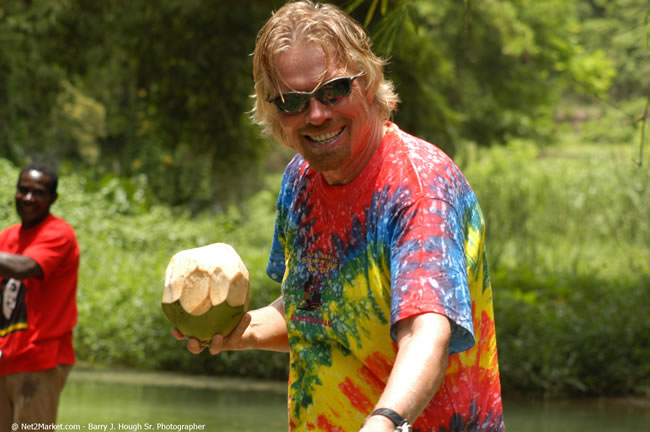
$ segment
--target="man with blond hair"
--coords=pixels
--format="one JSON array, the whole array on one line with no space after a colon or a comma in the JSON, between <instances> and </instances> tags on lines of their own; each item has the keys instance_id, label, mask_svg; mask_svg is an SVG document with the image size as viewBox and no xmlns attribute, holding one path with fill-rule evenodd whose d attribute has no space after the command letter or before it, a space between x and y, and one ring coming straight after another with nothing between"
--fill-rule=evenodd
<instances>
[{"instance_id":1,"label":"man with blond hair","mask_svg":"<svg viewBox=\"0 0 650 432\"><path fill-rule=\"evenodd\" d=\"M393 86L383 75L384 60L376 56L362 27L336 6L300 1L288 3L273 14L258 35L254 56L255 106L252 116L268 135L297 152L285 170L278 199L275 232L266 273L281 284L281 296L270 306L249 312L235 331L226 337L215 335L209 348L213 355L225 350L262 349L290 352L289 430L361 431L503 431L503 422L491 288L485 254L483 217L477 199L459 169L439 148L401 130L390 118L399 100ZM203 350L198 341L190 338L186 347L195 354Z\"/></svg>"}]
</instances>

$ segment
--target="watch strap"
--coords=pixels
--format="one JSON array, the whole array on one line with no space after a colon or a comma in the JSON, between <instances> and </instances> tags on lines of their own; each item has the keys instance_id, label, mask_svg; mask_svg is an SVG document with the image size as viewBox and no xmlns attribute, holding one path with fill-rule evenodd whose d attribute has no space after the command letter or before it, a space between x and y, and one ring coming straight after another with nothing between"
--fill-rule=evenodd
<instances>
[{"instance_id":1,"label":"watch strap","mask_svg":"<svg viewBox=\"0 0 650 432\"><path fill-rule=\"evenodd\" d=\"M403 430L407 431L411 429L410 428L407 420L403 417L394 411L390 409L386 408L380 408L373 411L368 417L379 415L386 417L393 423L397 430Z\"/></svg>"}]
</instances>

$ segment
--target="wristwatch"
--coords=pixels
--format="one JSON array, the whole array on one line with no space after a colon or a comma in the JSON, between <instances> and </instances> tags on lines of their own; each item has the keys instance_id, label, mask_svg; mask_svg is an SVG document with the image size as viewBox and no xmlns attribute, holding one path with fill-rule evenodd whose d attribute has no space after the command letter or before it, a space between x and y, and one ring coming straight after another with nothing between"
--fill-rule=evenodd
<instances>
[{"instance_id":1,"label":"wristwatch","mask_svg":"<svg viewBox=\"0 0 650 432\"><path fill-rule=\"evenodd\" d=\"M379 415L386 417L391 420L395 427L394 432L412 432L412 427L407 420L394 411L390 409L386 408L379 408L372 412L368 417Z\"/></svg>"}]
</instances>

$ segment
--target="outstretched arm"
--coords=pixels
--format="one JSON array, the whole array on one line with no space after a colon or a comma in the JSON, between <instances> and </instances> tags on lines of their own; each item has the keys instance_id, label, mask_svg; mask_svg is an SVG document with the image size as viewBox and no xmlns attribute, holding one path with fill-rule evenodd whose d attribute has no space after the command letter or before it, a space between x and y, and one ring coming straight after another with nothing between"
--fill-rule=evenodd
<instances>
[{"instance_id":1,"label":"outstretched arm","mask_svg":"<svg viewBox=\"0 0 650 432\"><path fill-rule=\"evenodd\" d=\"M227 336L215 335L209 347L210 354L215 355L223 351L257 349L273 351L288 352L289 348L287 329L284 317L284 306L281 296L268 306L246 313L237 327ZM200 353L204 348L197 339L190 338L187 343L187 349L194 354ZM175 328L172 332L176 339L181 340L186 338Z\"/></svg>"},{"instance_id":2,"label":"outstretched arm","mask_svg":"<svg viewBox=\"0 0 650 432\"><path fill-rule=\"evenodd\" d=\"M434 313L425 313L399 321L397 325L397 333L398 353L387 384L375 408L389 408L408 420L411 425L428 404L440 387L446 371L449 352L449 344L451 337L451 326L447 317ZM376 431L394 431L394 426L389 419L383 416L377 415L368 418L361 430L365 432Z\"/></svg>"},{"instance_id":3,"label":"outstretched arm","mask_svg":"<svg viewBox=\"0 0 650 432\"><path fill-rule=\"evenodd\" d=\"M30 257L22 255L0 252L0 277L5 278L12 278L22 280L31 277L43 278L43 272L39 264L35 260Z\"/></svg>"}]
</instances>

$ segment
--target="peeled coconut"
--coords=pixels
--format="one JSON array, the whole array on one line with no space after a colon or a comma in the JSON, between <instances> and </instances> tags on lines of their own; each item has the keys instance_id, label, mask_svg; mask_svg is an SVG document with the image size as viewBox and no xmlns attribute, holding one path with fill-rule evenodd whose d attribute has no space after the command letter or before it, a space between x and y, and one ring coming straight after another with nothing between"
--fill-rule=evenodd
<instances>
[{"instance_id":1,"label":"peeled coconut","mask_svg":"<svg viewBox=\"0 0 650 432\"><path fill-rule=\"evenodd\" d=\"M182 251L172 257L165 273L164 291L162 299L162 308L168 319L186 336L196 338L204 344L209 344L213 336L218 333L226 336L235 328L248 310L249 302L249 273L240 257L231 245L223 243L217 243L206 246Z\"/></svg>"}]
</instances>

